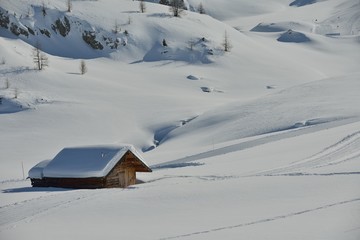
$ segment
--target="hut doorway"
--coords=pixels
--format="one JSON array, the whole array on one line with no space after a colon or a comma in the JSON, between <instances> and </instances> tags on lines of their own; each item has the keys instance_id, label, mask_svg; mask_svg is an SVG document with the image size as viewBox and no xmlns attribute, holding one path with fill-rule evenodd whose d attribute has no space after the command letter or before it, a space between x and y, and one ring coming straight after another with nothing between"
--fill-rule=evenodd
<instances>
[{"instance_id":1,"label":"hut doorway","mask_svg":"<svg viewBox=\"0 0 360 240\"><path fill-rule=\"evenodd\" d=\"M127 187L125 173L125 171L121 171L121 173L120 171L118 175L119 177L119 185L122 189L123 188Z\"/></svg>"}]
</instances>

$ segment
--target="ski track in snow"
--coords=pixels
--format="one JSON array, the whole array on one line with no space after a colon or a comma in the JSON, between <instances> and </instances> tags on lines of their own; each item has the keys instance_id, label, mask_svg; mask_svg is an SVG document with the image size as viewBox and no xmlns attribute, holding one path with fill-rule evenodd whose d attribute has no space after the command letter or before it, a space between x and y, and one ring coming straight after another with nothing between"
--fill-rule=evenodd
<instances>
[{"instance_id":1,"label":"ski track in snow","mask_svg":"<svg viewBox=\"0 0 360 240\"><path fill-rule=\"evenodd\" d=\"M147 181L146 183L151 183L168 179L195 179L205 181L220 181L232 179L239 178L239 176L225 175L208 175L204 176L198 175L200 176L182 175L165 175L165 176ZM179 183L173 183L177 185Z\"/></svg>"},{"instance_id":2,"label":"ski track in snow","mask_svg":"<svg viewBox=\"0 0 360 240\"><path fill-rule=\"evenodd\" d=\"M278 141L299 136L306 134L313 133L323 130L337 127L357 122L359 121L359 118L356 117L352 118L347 118L342 120L332 121L326 123L310 126L300 128L295 130L280 132L279 134L268 136L262 138L228 146L197 154L155 165L150 168L157 169L163 168L169 165L185 163L208 158L229 153L243 150L272 142ZM355 149L359 149L360 143L360 131L354 135L355 143L354 151L355 157L360 154L360 150ZM313 163L321 162L323 160L319 160L316 158ZM348 149L344 149L338 153L340 154L344 153ZM328 162L328 164L335 164L336 159L332 162ZM340 161L347 161L347 159L343 159ZM305 165L308 166L309 164ZM336 157L336 155L333 156Z\"/></svg>"},{"instance_id":3,"label":"ski track in snow","mask_svg":"<svg viewBox=\"0 0 360 240\"><path fill-rule=\"evenodd\" d=\"M360 130L354 133L347 136L338 142L326 148L322 151L306 159L287 166L271 170L261 172L256 174L257 176L261 175L272 176L286 175L290 176L299 175L327 175L354 174L360 174L357 172L331 173L325 174L299 173L301 171L308 169L312 169L324 167L338 164L359 158L360 156Z\"/></svg>"},{"instance_id":4,"label":"ski track in snow","mask_svg":"<svg viewBox=\"0 0 360 240\"><path fill-rule=\"evenodd\" d=\"M360 198L354 198L356 199L352 199L334 203L314 208L296 212L291 213L283 215L279 215L274 217L261 219L260 220L244 223L237 224L235 225L227 226L200 231L181 235L162 238L158 239L160 240L177 239L179 238L192 237L196 235L207 234L209 233L238 228L264 223L278 220L296 216L317 211L323 210L329 208L338 206L346 204L354 203L360 201Z\"/></svg>"},{"instance_id":5,"label":"ski track in snow","mask_svg":"<svg viewBox=\"0 0 360 240\"><path fill-rule=\"evenodd\" d=\"M59 194L55 194L48 196L43 196L36 198L19 202L13 204L0 207L0 232L6 229L16 227L16 224L23 221L27 222L31 222L39 216L64 208L68 207L71 205L98 197L105 193L108 193L108 191L101 191L88 190L79 192L75 190L64 193Z\"/></svg>"}]
</instances>

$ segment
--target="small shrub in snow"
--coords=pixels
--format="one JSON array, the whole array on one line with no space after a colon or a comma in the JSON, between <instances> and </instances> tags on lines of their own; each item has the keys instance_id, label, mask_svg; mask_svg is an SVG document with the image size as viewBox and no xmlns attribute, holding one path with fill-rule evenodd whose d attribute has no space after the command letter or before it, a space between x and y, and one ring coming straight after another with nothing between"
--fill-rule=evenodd
<instances>
[{"instance_id":1,"label":"small shrub in snow","mask_svg":"<svg viewBox=\"0 0 360 240\"><path fill-rule=\"evenodd\" d=\"M82 75L86 73L87 72L87 68L86 64L84 60L81 60L80 65L80 71Z\"/></svg>"},{"instance_id":2,"label":"small shrub in snow","mask_svg":"<svg viewBox=\"0 0 360 240\"><path fill-rule=\"evenodd\" d=\"M159 3L160 4L164 5L168 5L169 7L170 3L169 0L160 0Z\"/></svg>"},{"instance_id":3,"label":"small shrub in snow","mask_svg":"<svg viewBox=\"0 0 360 240\"><path fill-rule=\"evenodd\" d=\"M15 88L14 91L14 98L17 99L18 98L19 92L18 88Z\"/></svg>"},{"instance_id":4,"label":"small shrub in snow","mask_svg":"<svg viewBox=\"0 0 360 240\"><path fill-rule=\"evenodd\" d=\"M180 17L185 8L185 5L183 0L172 0L170 3L170 11L173 15L175 17Z\"/></svg>"},{"instance_id":5,"label":"small shrub in snow","mask_svg":"<svg viewBox=\"0 0 360 240\"><path fill-rule=\"evenodd\" d=\"M162 44L164 47L167 47L168 45L165 39L163 39Z\"/></svg>"},{"instance_id":6,"label":"small shrub in snow","mask_svg":"<svg viewBox=\"0 0 360 240\"><path fill-rule=\"evenodd\" d=\"M232 45L229 39L229 37L227 31L225 31L224 36L223 42L222 45L225 52L230 52L230 51L232 47Z\"/></svg>"},{"instance_id":7,"label":"small shrub in snow","mask_svg":"<svg viewBox=\"0 0 360 240\"><path fill-rule=\"evenodd\" d=\"M5 80L5 89L9 89L10 85L9 80L7 77Z\"/></svg>"},{"instance_id":8,"label":"small shrub in snow","mask_svg":"<svg viewBox=\"0 0 360 240\"><path fill-rule=\"evenodd\" d=\"M115 21L113 31L113 33L117 34L118 33L122 30L121 29L116 19Z\"/></svg>"},{"instance_id":9,"label":"small shrub in snow","mask_svg":"<svg viewBox=\"0 0 360 240\"><path fill-rule=\"evenodd\" d=\"M67 0L67 11L70 12L71 12L72 8L72 4L71 0Z\"/></svg>"},{"instance_id":10,"label":"small shrub in snow","mask_svg":"<svg viewBox=\"0 0 360 240\"><path fill-rule=\"evenodd\" d=\"M141 13L145 13L146 11L146 6L144 0L139 0L139 5L140 11Z\"/></svg>"},{"instance_id":11,"label":"small shrub in snow","mask_svg":"<svg viewBox=\"0 0 360 240\"><path fill-rule=\"evenodd\" d=\"M205 14L206 12L205 13L205 8L204 8L202 3L200 2L199 6L198 7L198 12L201 14Z\"/></svg>"},{"instance_id":12,"label":"small shrub in snow","mask_svg":"<svg viewBox=\"0 0 360 240\"><path fill-rule=\"evenodd\" d=\"M195 40L189 40L189 43L188 41L190 51L193 51L193 49L196 43Z\"/></svg>"},{"instance_id":13,"label":"small shrub in snow","mask_svg":"<svg viewBox=\"0 0 360 240\"><path fill-rule=\"evenodd\" d=\"M26 16L28 19L31 15L32 17L32 10L29 6L27 10Z\"/></svg>"},{"instance_id":14,"label":"small shrub in snow","mask_svg":"<svg viewBox=\"0 0 360 240\"><path fill-rule=\"evenodd\" d=\"M44 17L47 15L45 3L43 0L42 5L42 9L41 10Z\"/></svg>"}]
</instances>

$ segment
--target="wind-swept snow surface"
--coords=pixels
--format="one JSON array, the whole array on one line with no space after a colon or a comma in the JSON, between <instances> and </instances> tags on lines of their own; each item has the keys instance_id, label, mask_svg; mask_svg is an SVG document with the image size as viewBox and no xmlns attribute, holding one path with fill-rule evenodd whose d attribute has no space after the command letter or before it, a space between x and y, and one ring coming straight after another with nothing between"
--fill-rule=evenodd
<instances>
[{"instance_id":1,"label":"wind-swept snow surface","mask_svg":"<svg viewBox=\"0 0 360 240\"><path fill-rule=\"evenodd\" d=\"M293 239L359 240L360 236L360 89L359 0L300 1L288 0L245 1L185 0L188 11L184 11L180 18L173 17L168 7L146 0L146 13L140 13L139 2L130 0L72 1L72 12L67 12L66 0L0 0L0 239L37 239L41 238L86 240L103 238L116 239ZM43 168L62 148L80 146L117 146L124 142L133 144L142 154L154 171L150 174L137 174L140 184L123 189L73 190L57 188L32 188L30 182L22 179L24 173L41 161L31 174L41 177ZM33 46L38 42L49 60L49 66L42 71L34 70ZM82 169L90 168L85 158L78 159L74 151L68 151ZM231 46L229 53L224 51L225 34ZM84 59L88 71L81 75L80 64ZM196 13L201 1L207 14Z\"/></svg>"}]
</instances>

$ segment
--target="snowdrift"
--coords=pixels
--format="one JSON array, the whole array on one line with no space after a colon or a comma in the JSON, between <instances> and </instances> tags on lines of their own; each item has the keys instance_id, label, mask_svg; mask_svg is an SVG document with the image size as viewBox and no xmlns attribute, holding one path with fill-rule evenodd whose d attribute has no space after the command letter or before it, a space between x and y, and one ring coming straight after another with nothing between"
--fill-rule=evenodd
<instances>
[{"instance_id":1,"label":"snowdrift","mask_svg":"<svg viewBox=\"0 0 360 240\"><path fill-rule=\"evenodd\" d=\"M211 144L214 140L218 143L228 141L254 136L282 131L355 117L360 117L360 109L355 103L360 102L359 95L357 91L360 87L359 78L359 74L341 77L326 79L311 83L290 88L246 104L240 103L231 104L227 106L223 106L205 113L184 126L173 131L164 140L164 147L169 144L173 146L180 145L206 145Z\"/></svg>"}]
</instances>

